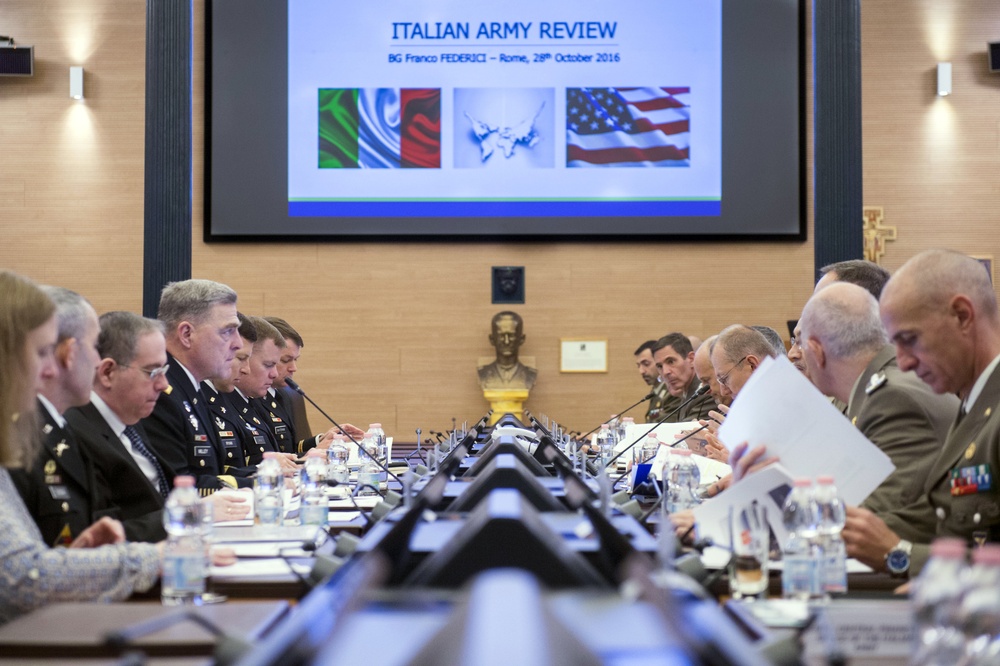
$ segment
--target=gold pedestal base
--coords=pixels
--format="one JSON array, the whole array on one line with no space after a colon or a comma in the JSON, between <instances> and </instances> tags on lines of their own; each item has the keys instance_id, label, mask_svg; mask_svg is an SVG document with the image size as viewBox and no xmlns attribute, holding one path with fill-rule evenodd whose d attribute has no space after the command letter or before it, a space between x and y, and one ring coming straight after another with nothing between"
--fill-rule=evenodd
<instances>
[{"instance_id":1,"label":"gold pedestal base","mask_svg":"<svg viewBox=\"0 0 1000 666\"><path fill-rule=\"evenodd\" d=\"M523 422L523 406L530 393L527 389L483 389L484 398L489 402L493 412L490 419L490 425L494 425L503 415L509 413Z\"/></svg>"}]
</instances>

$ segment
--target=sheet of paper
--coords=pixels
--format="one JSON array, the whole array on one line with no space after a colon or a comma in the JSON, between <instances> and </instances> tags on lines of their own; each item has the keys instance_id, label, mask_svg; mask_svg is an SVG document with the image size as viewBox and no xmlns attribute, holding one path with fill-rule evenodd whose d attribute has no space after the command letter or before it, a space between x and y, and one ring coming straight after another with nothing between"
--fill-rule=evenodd
<instances>
[{"instance_id":1,"label":"sheet of paper","mask_svg":"<svg viewBox=\"0 0 1000 666\"><path fill-rule=\"evenodd\" d=\"M720 546L726 547L730 546L729 521L730 507L735 511L739 511L755 502L766 508L768 521L780 545L787 540L787 534L782 521L782 509L786 496L791 491L792 478L781 464L775 464L745 478L725 491L704 502L693 510L697 526L696 531L699 539L710 538Z\"/></svg>"},{"instance_id":2,"label":"sheet of paper","mask_svg":"<svg viewBox=\"0 0 1000 666\"><path fill-rule=\"evenodd\" d=\"M895 468L889 458L865 437L784 357L765 359L738 394L723 425L719 428L719 438L731 449L743 442L748 442L751 448L761 444L766 445L768 456L777 456L792 476L814 478L821 475L832 475L845 502L852 505L860 504Z\"/></svg>"},{"instance_id":3,"label":"sheet of paper","mask_svg":"<svg viewBox=\"0 0 1000 666\"><path fill-rule=\"evenodd\" d=\"M229 526L252 525L254 518L254 496L252 490L248 489L234 490L236 489L222 489L212 495L213 498L222 498L231 497L242 501L249 507L249 512L244 518L239 520L217 521L214 524L218 526Z\"/></svg>"},{"instance_id":4,"label":"sheet of paper","mask_svg":"<svg viewBox=\"0 0 1000 666\"><path fill-rule=\"evenodd\" d=\"M362 514L358 511L335 511L331 510L329 514L329 523L332 525L352 522Z\"/></svg>"},{"instance_id":5,"label":"sheet of paper","mask_svg":"<svg viewBox=\"0 0 1000 666\"><path fill-rule=\"evenodd\" d=\"M264 577L292 573L289 564L281 558L252 558L238 561L230 566L212 566L210 572L211 577L217 580L222 580L227 578Z\"/></svg>"},{"instance_id":6,"label":"sheet of paper","mask_svg":"<svg viewBox=\"0 0 1000 666\"><path fill-rule=\"evenodd\" d=\"M347 509L347 510L359 508L364 509L373 509L377 503L382 500L382 496L361 496L354 499L356 505L349 499L330 499L329 507L333 510Z\"/></svg>"},{"instance_id":7,"label":"sheet of paper","mask_svg":"<svg viewBox=\"0 0 1000 666\"><path fill-rule=\"evenodd\" d=\"M280 556L291 557L309 556L301 549L303 541L281 541L277 542L243 542L226 544L227 547L232 548L238 558L275 558Z\"/></svg>"}]
</instances>

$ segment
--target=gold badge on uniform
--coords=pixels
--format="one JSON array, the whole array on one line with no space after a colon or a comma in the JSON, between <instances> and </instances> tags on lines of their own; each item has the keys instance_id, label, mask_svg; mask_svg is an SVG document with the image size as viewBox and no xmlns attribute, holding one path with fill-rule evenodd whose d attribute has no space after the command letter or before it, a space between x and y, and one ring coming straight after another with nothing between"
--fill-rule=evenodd
<instances>
[{"instance_id":1,"label":"gold badge on uniform","mask_svg":"<svg viewBox=\"0 0 1000 666\"><path fill-rule=\"evenodd\" d=\"M50 459L45 463L44 468L44 473L47 475L53 475L57 470L57 466L55 461Z\"/></svg>"},{"instance_id":2,"label":"gold badge on uniform","mask_svg":"<svg viewBox=\"0 0 1000 666\"><path fill-rule=\"evenodd\" d=\"M855 416L852 419L852 425L855 425L856 427L857 418L859 417Z\"/></svg>"},{"instance_id":3,"label":"gold badge on uniform","mask_svg":"<svg viewBox=\"0 0 1000 666\"><path fill-rule=\"evenodd\" d=\"M984 416L988 418L991 414L992 410L991 407L987 407L984 413Z\"/></svg>"},{"instance_id":4,"label":"gold badge on uniform","mask_svg":"<svg viewBox=\"0 0 1000 666\"><path fill-rule=\"evenodd\" d=\"M173 388L171 384L170 386L168 383L168 387L164 390L164 394L168 395L169 396L172 392Z\"/></svg>"},{"instance_id":5,"label":"gold badge on uniform","mask_svg":"<svg viewBox=\"0 0 1000 666\"><path fill-rule=\"evenodd\" d=\"M975 455L976 449L976 443L972 442L968 447L965 452L965 459L971 459Z\"/></svg>"}]
</instances>

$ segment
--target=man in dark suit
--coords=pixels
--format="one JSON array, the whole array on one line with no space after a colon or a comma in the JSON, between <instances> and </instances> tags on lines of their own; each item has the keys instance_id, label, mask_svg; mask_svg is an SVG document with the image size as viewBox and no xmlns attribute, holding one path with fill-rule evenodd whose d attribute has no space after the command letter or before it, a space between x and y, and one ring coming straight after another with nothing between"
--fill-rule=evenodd
<instances>
[{"instance_id":1,"label":"man in dark suit","mask_svg":"<svg viewBox=\"0 0 1000 666\"><path fill-rule=\"evenodd\" d=\"M237 351L231 364L230 376L207 379L202 382L202 391L206 398L211 416L219 438L222 444L225 460L224 472L236 476L251 476L256 470L256 465L261 462L263 453L269 449L262 443L263 435L253 425L248 425L228 399L235 389L235 381L240 378L249 374L249 360L252 353L252 345L256 338L256 330L249 318L238 312L241 348Z\"/></svg>"},{"instance_id":2,"label":"man in dark suit","mask_svg":"<svg viewBox=\"0 0 1000 666\"><path fill-rule=\"evenodd\" d=\"M101 331L97 345L100 358L90 404L68 410L65 416L79 438L86 454L94 462L99 479L98 493L111 505L117 507L128 539L139 541L158 541L165 538L161 509L173 483L174 471L149 447L149 440L139 421L151 412L161 392L167 387L165 343L161 323L127 312L109 312L100 317Z\"/></svg>"},{"instance_id":3,"label":"man in dark suit","mask_svg":"<svg viewBox=\"0 0 1000 666\"><path fill-rule=\"evenodd\" d=\"M162 290L158 316L165 328L168 370L166 377L168 384L159 397L151 414L142 421L157 455L167 462L173 474L194 476L201 496L207 496L222 488L246 487L253 484L251 480L225 474L222 445L213 427L206 400L200 389L201 382L207 378L226 376L236 351L241 345L237 330L239 323L236 307L237 295L229 286L207 280L192 279L169 284Z\"/></svg>"},{"instance_id":4,"label":"man in dark suit","mask_svg":"<svg viewBox=\"0 0 1000 666\"><path fill-rule=\"evenodd\" d=\"M918 503L894 512L902 522L914 512L927 511L926 502L937 519L936 535L962 537L968 544L1000 541L1000 487L995 475L1000 467L1000 314L990 276L975 259L947 250L928 250L912 258L894 274L883 291L880 301L881 318L891 342L895 344L899 369L914 372L938 394L956 394L962 404L945 442L925 479L923 496ZM872 513L859 508L850 512L844 534L849 554L875 568L903 576L920 568L929 554L928 543L910 543Z\"/></svg>"},{"instance_id":5,"label":"man in dark suit","mask_svg":"<svg viewBox=\"0 0 1000 666\"><path fill-rule=\"evenodd\" d=\"M102 503L95 503L92 496L96 483L92 462L82 452L77 437L62 415L69 407L86 404L89 400L95 372L100 359L96 348L99 329L97 316L90 304L79 294L60 287L42 287L56 305L58 336L54 352L55 373L42 378L43 382L38 398L43 447L32 468L11 470L12 479L47 544L68 546L82 531L102 515L114 515L113 511L106 511Z\"/></svg>"},{"instance_id":6,"label":"man in dark suit","mask_svg":"<svg viewBox=\"0 0 1000 666\"><path fill-rule=\"evenodd\" d=\"M935 535L936 519L930 508L904 522L896 521L890 512L915 501L922 495L924 480L941 447L960 402L952 395L937 395L912 372L904 372L898 367L893 347L888 343L879 315L878 303L868 291L854 284L839 281L820 290L808 301L799 320L801 345L808 376L821 392L847 403L846 415L859 430L891 459L897 469L860 505L883 517L897 533L911 540L927 542Z\"/></svg>"},{"instance_id":7,"label":"man in dark suit","mask_svg":"<svg viewBox=\"0 0 1000 666\"><path fill-rule=\"evenodd\" d=\"M147 434L139 422L152 411L160 393L166 388L165 343L160 322L126 312L109 312L100 317L101 332L97 339L98 365L89 404L67 410L66 418L79 440L85 457L93 462L96 484L92 491L92 502L109 507L122 522L128 539L135 541L158 541L165 538L162 513L165 498L172 487L174 475L169 466L152 448ZM249 505L244 499L226 495L224 501L213 501L214 520L237 520L248 514Z\"/></svg>"}]
</instances>

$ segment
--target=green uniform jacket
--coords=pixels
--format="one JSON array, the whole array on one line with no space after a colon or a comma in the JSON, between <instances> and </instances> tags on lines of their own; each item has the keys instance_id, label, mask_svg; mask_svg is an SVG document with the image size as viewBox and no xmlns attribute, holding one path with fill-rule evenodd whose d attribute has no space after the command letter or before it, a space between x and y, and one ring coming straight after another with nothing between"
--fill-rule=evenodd
<instances>
[{"instance_id":1,"label":"green uniform jacket","mask_svg":"<svg viewBox=\"0 0 1000 666\"><path fill-rule=\"evenodd\" d=\"M965 417L953 425L940 454L932 465L924 486L925 494L919 502L897 513L900 520L909 520L912 515L928 509L923 504L928 504L937 519L936 535L961 537L970 545L978 541L1000 541L1000 492L995 474L1000 467L1000 367L988 379L983 390ZM963 494L952 494L952 471L980 467L988 474L988 478L972 479L979 482L978 487L968 487ZM927 558L929 549L926 542L913 544L911 574L920 569Z\"/></svg>"},{"instance_id":2,"label":"green uniform jacket","mask_svg":"<svg viewBox=\"0 0 1000 666\"><path fill-rule=\"evenodd\" d=\"M917 502L923 493L925 481L945 439L959 407L959 400L954 395L938 395L912 372L903 372L898 367L893 346L886 346L868 365L858 381L850 398L846 414L863 434L890 458L897 469L860 505L882 517L894 532L910 541L929 542L936 530L936 520L933 510L925 503L921 510L913 510L905 522L896 520L890 512Z\"/></svg>"}]
</instances>

